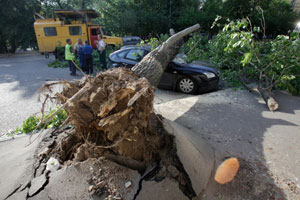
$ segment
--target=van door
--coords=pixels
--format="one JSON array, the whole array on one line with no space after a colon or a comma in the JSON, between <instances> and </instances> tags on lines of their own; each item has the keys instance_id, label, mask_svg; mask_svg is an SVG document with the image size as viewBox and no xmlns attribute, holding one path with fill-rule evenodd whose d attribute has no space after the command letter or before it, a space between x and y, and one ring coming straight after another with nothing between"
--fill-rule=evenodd
<instances>
[{"instance_id":1,"label":"van door","mask_svg":"<svg viewBox=\"0 0 300 200\"><path fill-rule=\"evenodd\" d=\"M90 43L92 47L96 49L97 48L98 40L98 36L100 33L99 27L90 27L89 29L89 33Z\"/></svg>"}]
</instances>

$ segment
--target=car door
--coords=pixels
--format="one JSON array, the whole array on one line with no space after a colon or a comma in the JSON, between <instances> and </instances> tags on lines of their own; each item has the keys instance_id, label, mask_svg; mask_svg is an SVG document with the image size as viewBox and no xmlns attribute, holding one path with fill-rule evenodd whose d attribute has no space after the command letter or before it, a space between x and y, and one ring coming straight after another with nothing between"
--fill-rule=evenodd
<instances>
[{"instance_id":1,"label":"car door","mask_svg":"<svg viewBox=\"0 0 300 200\"><path fill-rule=\"evenodd\" d=\"M121 63L127 68L131 68L143 59L145 52L145 50L141 49L131 49L127 54L124 59L125 59L125 62Z\"/></svg>"},{"instance_id":2,"label":"car door","mask_svg":"<svg viewBox=\"0 0 300 200\"><path fill-rule=\"evenodd\" d=\"M178 75L176 69L175 70L174 65L171 61L171 63L169 63L165 71L162 76L161 80L159 84L159 88L160 87L168 89L174 89L175 86L176 88L176 82Z\"/></svg>"},{"instance_id":3,"label":"car door","mask_svg":"<svg viewBox=\"0 0 300 200\"><path fill-rule=\"evenodd\" d=\"M97 27L90 27L89 30L90 42L91 46L95 49L97 48L98 40L98 36L100 33L100 29Z\"/></svg>"}]
</instances>

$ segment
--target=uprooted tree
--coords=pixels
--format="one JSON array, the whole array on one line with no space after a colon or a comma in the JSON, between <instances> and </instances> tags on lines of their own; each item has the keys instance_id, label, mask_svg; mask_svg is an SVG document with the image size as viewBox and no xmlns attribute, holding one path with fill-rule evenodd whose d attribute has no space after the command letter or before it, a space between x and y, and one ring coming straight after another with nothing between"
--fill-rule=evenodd
<instances>
[{"instance_id":1,"label":"uprooted tree","mask_svg":"<svg viewBox=\"0 0 300 200\"><path fill-rule=\"evenodd\" d=\"M184 41L183 38L193 32L200 28L198 24L171 36L168 40L148 54L145 58L132 69L132 71L124 68L117 68L103 72L94 77L85 76L82 80L71 82L62 82L64 88L62 92L50 97L49 92L54 84L44 85L41 94L45 94L46 100L55 98L61 107L47 119L40 122L39 126L48 122L60 109L65 109L68 114L68 118L65 124L70 122L75 128L68 132L68 137L62 137L52 149L50 154L58 159L62 163L69 161L84 161L90 158L96 158L103 157L133 169L144 171L149 164L156 162L169 153L174 146L172 141L172 137L164 130L160 117L155 114L153 110L154 87L157 86L164 71L170 61L175 57Z\"/></svg>"}]
</instances>

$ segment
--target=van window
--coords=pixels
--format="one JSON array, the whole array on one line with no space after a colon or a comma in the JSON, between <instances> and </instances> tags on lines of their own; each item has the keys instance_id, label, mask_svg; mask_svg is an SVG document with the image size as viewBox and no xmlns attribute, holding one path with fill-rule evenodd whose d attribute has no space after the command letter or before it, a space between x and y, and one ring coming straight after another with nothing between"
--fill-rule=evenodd
<instances>
[{"instance_id":1,"label":"van window","mask_svg":"<svg viewBox=\"0 0 300 200\"><path fill-rule=\"evenodd\" d=\"M97 28L93 28L95 29L91 29L92 35L95 36L99 35L100 33L99 29Z\"/></svg>"},{"instance_id":2,"label":"van window","mask_svg":"<svg viewBox=\"0 0 300 200\"><path fill-rule=\"evenodd\" d=\"M69 30L70 35L82 35L82 31L80 26L71 26L70 25Z\"/></svg>"},{"instance_id":3,"label":"van window","mask_svg":"<svg viewBox=\"0 0 300 200\"><path fill-rule=\"evenodd\" d=\"M57 36L57 34L56 27L44 27L44 32L45 36Z\"/></svg>"},{"instance_id":4,"label":"van window","mask_svg":"<svg viewBox=\"0 0 300 200\"><path fill-rule=\"evenodd\" d=\"M110 35L102 26L101 28L102 34L107 36L111 36Z\"/></svg>"}]
</instances>

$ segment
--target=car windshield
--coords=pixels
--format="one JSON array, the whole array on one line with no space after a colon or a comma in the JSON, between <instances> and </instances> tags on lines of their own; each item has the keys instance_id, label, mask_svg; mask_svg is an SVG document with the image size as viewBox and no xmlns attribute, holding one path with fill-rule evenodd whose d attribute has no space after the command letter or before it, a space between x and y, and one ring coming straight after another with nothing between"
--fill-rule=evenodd
<instances>
[{"instance_id":1,"label":"car windshield","mask_svg":"<svg viewBox=\"0 0 300 200\"><path fill-rule=\"evenodd\" d=\"M177 54L175 58L174 57L173 62L176 62L180 64L185 64L186 63L185 59L188 57L184 54Z\"/></svg>"}]
</instances>

